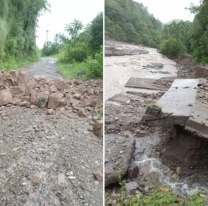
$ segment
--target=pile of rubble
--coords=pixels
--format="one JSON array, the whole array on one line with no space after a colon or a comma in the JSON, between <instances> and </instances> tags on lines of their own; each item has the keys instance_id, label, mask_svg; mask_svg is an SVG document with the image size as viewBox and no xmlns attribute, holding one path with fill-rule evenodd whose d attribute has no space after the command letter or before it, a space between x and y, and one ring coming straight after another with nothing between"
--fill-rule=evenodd
<instances>
[{"instance_id":1,"label":"pile of rubble","mask_svg":"<svg viewBox=\"0 0 208 206\"><path fill-rule=\"evenodd\" d=\"M0 106L10 106L14 105L19 106L24 106L32 109L37 107L42 108L48 108L48 114L53 113L53 110L59 107L71 107L73 112L77 113L80 117L87 117L91 114L96 111L102 110L102 100L103 92L101 82L94 80L83 82L79 80L58 79L54 80L48 80L43 76L38 76L30 77L30 70L27 68L21 68L21 69L12 71L9 73L3 72L5 71L0 71ZM94 130L97 135L102 136L102 121L97 121L95 125L96 125Z\"/></svg>"}]
</instances>

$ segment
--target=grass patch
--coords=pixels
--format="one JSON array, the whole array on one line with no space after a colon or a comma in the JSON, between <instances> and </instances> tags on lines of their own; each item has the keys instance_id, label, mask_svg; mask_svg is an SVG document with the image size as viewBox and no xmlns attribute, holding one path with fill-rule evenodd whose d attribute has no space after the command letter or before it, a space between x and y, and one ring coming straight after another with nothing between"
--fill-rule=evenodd
<instances>
[{"instance_id":1,"label":"grass patch","mask_svg":"<svg viewBox=\"0 0 208 206\"><path fill-rule=\"evenodd\" d=\"M144 195L140 191L136 191L136 194L131 196L126 193L122 193L117 196L115 204L112 204L112 206L176 206L180 205L187 206L207 206L208 204L208 199L206 194L200 191L195 195L191 197L190 196L182 197L171 192L164 193L159 191L157 188L153 193ZM106 204L104 205L108 206L108 199L106 199Z\"/></svg>"},{"instance_id":2,"label":"grass patch","mask_svg":"<svg viewBox=\"0 0 208 206\"><path fill-rule=\"evenodd\" d=\"M192 106L194 105L190 103L189 105L188 103L188 106Z\"/></svg>"},{"instance_id":3,"label":"grass patch","mask_svg":"<svg viewBox=\"0 0 208 206\"><path fill-rule=\"evenodd\" d=\"M162 107L158 106L160 105L155 104L154 104L147 105L147 108L151 108L157 110L162 110Z\"/></svg>"},{"instance_id":4,"label":"grass patch","mask_svg":"<svg viewBox=\"0 0 208 206\"><path fill-rule=\"evenodd\" d=\"M12 70L16 70L22 67L26 67L34 63L39 61L40 59L40 57L23 57L21 58L17 61L16 59L11 57L12 58L6 59L5 60L0 62L0 70L2 70L6 72L10 72Z\"/></svg>"},{"instance_id":5,"label":"grass patch","mask_svg":"<svg viewBox=\"0 0 208 206\"><path fill-rule=\"evenodd\" d=\"M85 80L89 79L87 77L87 66L85 62L77 63L68 63L70 64L63 63L59 61L58 60L57 64L59 71L62 75L64 78L73 79L78 79Z\"/></svg>"},{"instance_id":6,"label":"grass patch","mask_svg":"<svg viewBox=\"0 0 208 206\"><path fill-rule=\"evenodd\" d=\"M66 159L64 159L62 165L65 166L66 166L67 162Z\"/></svg>"}]
</instances>

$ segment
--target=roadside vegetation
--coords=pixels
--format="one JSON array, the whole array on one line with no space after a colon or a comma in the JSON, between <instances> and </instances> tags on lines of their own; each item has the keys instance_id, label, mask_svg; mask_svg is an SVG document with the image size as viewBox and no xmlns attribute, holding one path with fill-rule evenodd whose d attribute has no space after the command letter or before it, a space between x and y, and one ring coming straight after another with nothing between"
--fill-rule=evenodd
<instances>
[{"instance_id":1,"label":"roadside vegetation","mask_svg":"<svg viewBox=\"0 0 208 206\"><path fill-rule=\"evenodd\" d=\"M207 12L208 14L208 0L201 1L200 5L196 5L192 4L187 8L195 17L193 22L178 20L174 20L165 24L161 22L148 12L148 9L143 4L136 2L132 0L106 0L105 7L105 22L106 34L114 39L119 40L142 44L153 47L158 48L160 52L170 57L175 57L182 53L186 53L191 54L194 58L196 62L208 63L208 29L207 25L208 19Z\"/></svg>"},{"instance_id":2,"label":"roadside vegetation","mask_svg":"<svg viewBox=\"0 0 208 206\"><path fill-rule=\"evenodd\" d=\"M207 206L208 202L208 193L206 192L199 191L193 196L182 196L173 192L172 193L169 187L169 191L162 191L158 188L153 191L152 193L144 194L138 190L137 191L136 190L134 195L129 195L127 189L125 185L125 180L121 180L120 176L119 178L119 182L120 190L118 193L114 194L114 198L111 198L113 197L107 195L105 202L106 206L112 205L113 206L175 206L179 205L186 206Z\"/></svg>"},{"instance_id":3,"label":"roadside vegetation","mask_svg":"<svg viewBox=\"0 0 208 206\"><path fill-rule=\"evenodd\" d=\"M207 206L208 202L207 198L207 194L203 193L204 192L199 192L195 195L191 197L180 197L180 196L170 192L165 193L158 190L156 190L152 193L147 195L142 194L141 192L137 191L135 195L127 195L127 193L117 194L116 203L110 204L108 204L109 200L110 199L106 199L106 206L110 205L115 206L176 206L180 205L185 206Z\"/></svg>"},{"instance_id":4,"label":"roadside vegetation","mask_svg":"<svg viewBox=\"0 0 208 206\"><path fill-rule=\"evenodd\" d=\"M42 50L43 56L52 56L57 58L58 60L57 64L60 72L65 78L76 79L80 79L84 80L98 78L102 78L103 74L103 13L99 13L93 20L92 22L84 27L81 21L75 19L74 21L64 27L65 34L60 33L56 35L53 42L49 42L45 44Z\"/></svg>"},{"instance_id":5,"label":"roadside vegetation","mask_svg":"<svg viewBox=\"0 0 208 206\"><path fill-rule=\"evenodd\" d=\"M24 1L26 0L1 0L0 3L0 70L9 71L30 64L30 63L38 61L41 55L41 53L36 46L36 39L35 32L37 25L37 20L39 16L45 11L49 10L49 6L46 0L35 0L37 1L30 0Z\"/></svg>"}]
</instances>

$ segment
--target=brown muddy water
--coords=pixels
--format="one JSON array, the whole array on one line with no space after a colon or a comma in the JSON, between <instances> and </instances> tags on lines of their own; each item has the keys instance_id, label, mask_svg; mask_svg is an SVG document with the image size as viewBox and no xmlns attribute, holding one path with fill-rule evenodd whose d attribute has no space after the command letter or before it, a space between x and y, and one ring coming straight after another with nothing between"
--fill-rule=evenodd
<instances>
[{"instance_id":1,"label":"brown muddy water","mask_svg":"<svg viewBox=\"0 0 208 206\"><path fill-rule=\"evenodd\" d=\"M158 179L159 183L168 185L173 189L178 191L178 193L193 195L199 190L208 190L208 173L206 170L206 166L208 166L208 158L203 158L206 153L206 145L208 149L208 142L188 134L184 134L178 127L175 131L179 133L169 142L165 152L164 158L156 157L154 155L150 157L147 155L149 146L156 145L161 141L160 134L154 133L152 137L147 136L147 137L140 139L135 136L136 142L136 146L131 165L138 165L143 174L141 176L154 176L155 179ZM174 62L161 54L155 49L146 47L108 40L106 42L106 47L113 48L120 53L122 50L127 51L128 55L106 55L105 60L105 99L107 104L113 103L107 100L117 94L125 94L129 91L135 91L137 92L152 93L156 91L151 90L132 88L125 88L125 85L130 78L148 78L159 79L165 77L177 77L178 65ZM193 159L198 161L199 168L191 168L191 164L186 164L189 168L189 172L178 177L172 178L171 173L173 169L179 167L183 168L183 162L186 158L190 158L190 163ZM139 151L143 151L145 147L146 152L140 153L139 158L135 158L135 154ZM146 51L140 54L135 54L136 49ZM183 150L184 140L190 143ZM154 67L154 64L162 64L162 67ZM177 148L177 144L181 145L174 153L174 148ZM132 51L132 55L128 54ZM176 158L174 160L174 154ZM201 161L204 164L200 164Z\"/></svg>"},{"instance_id":2,"label":"brown muddy water","mask_svg":"<svg viewBox=\"0 0 208 206\"><path fill-rule=\"evenodd\" d=\"M107 100L116 94L120 93L124 93L127 91L142 91L139 89L130 89L125 88L125 85L129 79L129 78L133 77L142 78L153 78L158 79L164 77L172 77L177 76L177 67L175 62L169 59L161 54L157 52L157 49L123 43L112 41L108 41L106 46L115 46L117 49L122 50L128 49L129 50L133 50L138 47L140 50L144 50L150 52L147 54L133 55L119 56L115 56L105 57L105 99ZM146 68L149 64L150 65L156 63L161 63L164 65L162 69Z\"/></svg>"}]
</instances>

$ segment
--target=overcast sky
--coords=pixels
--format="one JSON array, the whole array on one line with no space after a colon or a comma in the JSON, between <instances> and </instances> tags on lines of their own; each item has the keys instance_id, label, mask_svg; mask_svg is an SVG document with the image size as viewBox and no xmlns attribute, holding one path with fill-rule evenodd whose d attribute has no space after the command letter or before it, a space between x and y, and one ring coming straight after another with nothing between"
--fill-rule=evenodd
<instances>
[{"instance_id":1,"label":"overcast sky","mask_svg":"<svg viewBox=\"0 0 208 206\"><path fill-rule=\"evenodd\" d=\"M45 42L46 38L46 30L49 30L49 41L53 41L53 39L56 33L63 33L65 25L70 23L75 19L81 20L84 25L85 25L93 20L99 12L103 12L104 8L104 0L48 0L51 6L50 10L52 11L50 13L48 12L42 15L39 19L38 27L36 33L37 37L36 41L39 48L42 48Z\"/></svg>"},{"instance_id":2,"label":"overcast sky","mask_svg":"<svg viewBox=\"0 0 208 206\"><path fill-rule=\"evenodd\" d=\"M195 5L199 5L200 0L134 0L141 3L143 4L143 5L148 7L148 11L154 15L157 18L164 23L166 23L174 19L180 19L192 21L194 17L195 16L191 15L189 11L184 9L185 7L189 7L191 3L194 3Z\"/></svg>"}]
</instances>

